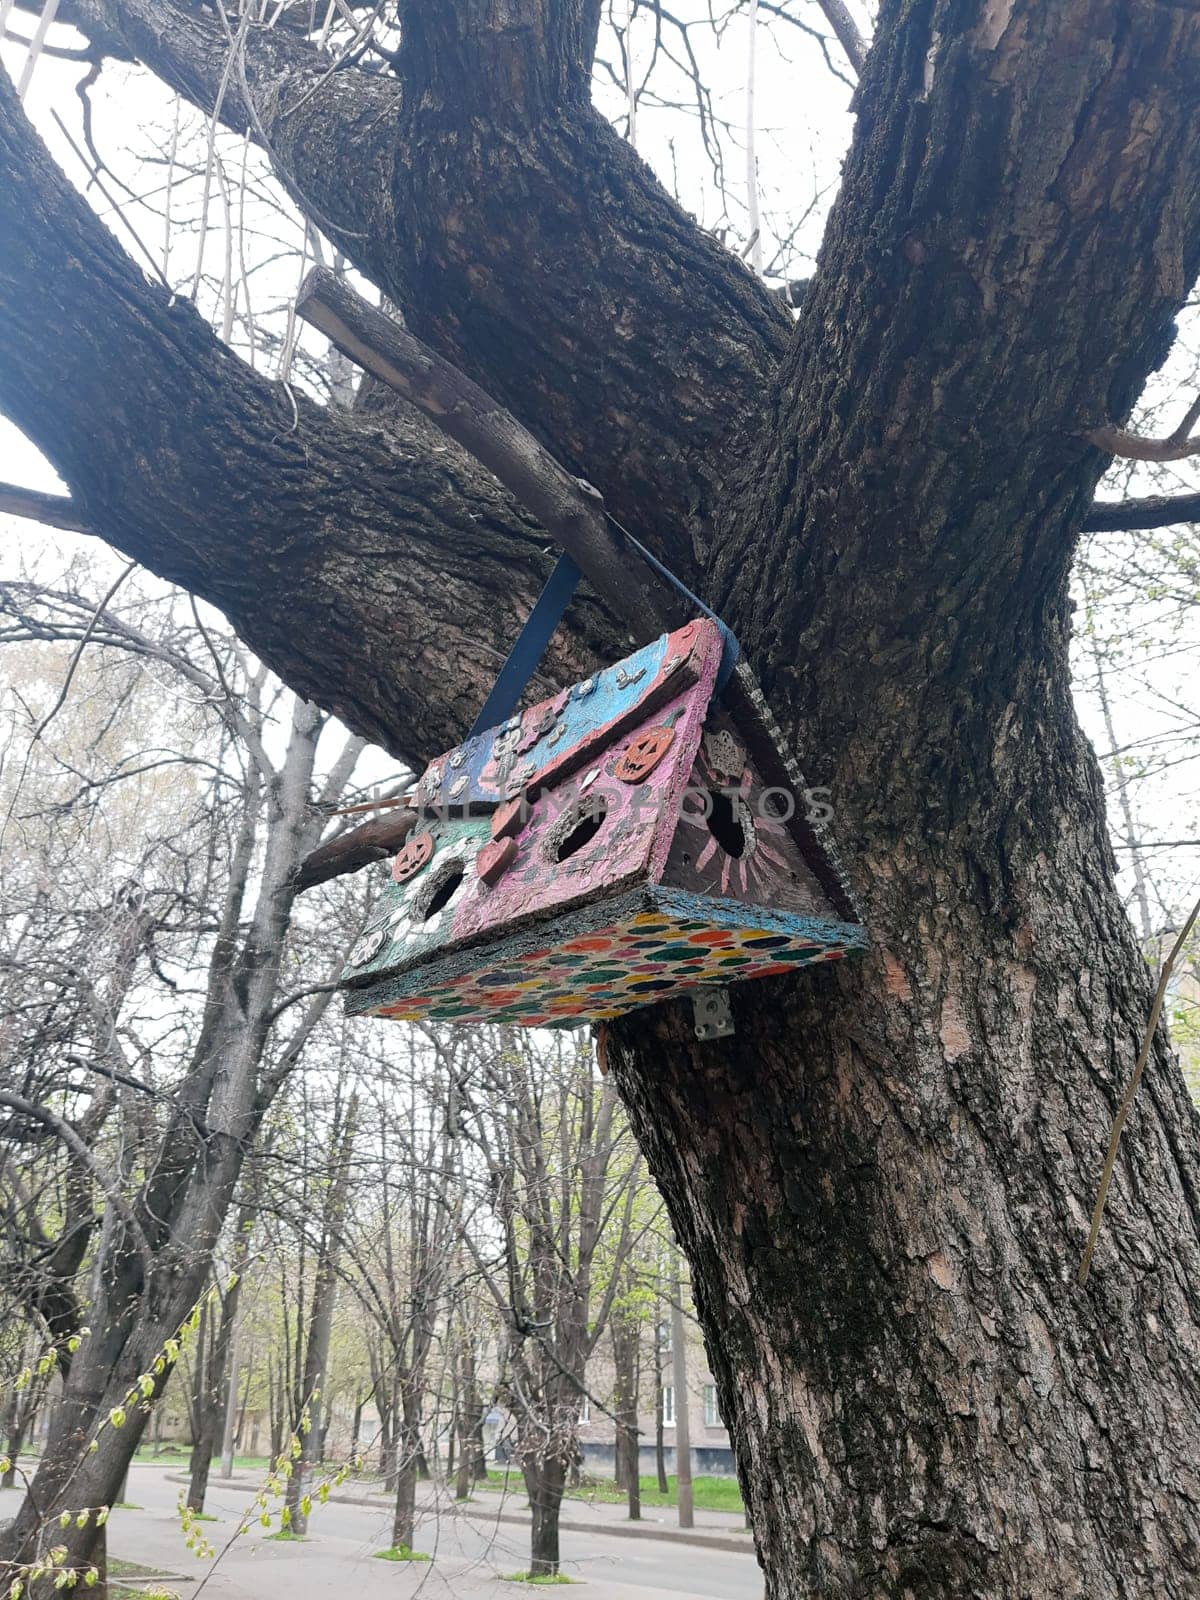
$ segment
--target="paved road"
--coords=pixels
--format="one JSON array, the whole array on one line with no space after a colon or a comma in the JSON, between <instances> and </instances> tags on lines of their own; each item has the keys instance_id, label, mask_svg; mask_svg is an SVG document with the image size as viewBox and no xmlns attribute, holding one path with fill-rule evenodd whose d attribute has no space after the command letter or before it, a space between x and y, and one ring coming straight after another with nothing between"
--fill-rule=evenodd
<instances>
[{"instance_id":1,"label":"paved road","mask_svg":"<svg viewBox=\"0 0 1200 1600\"><path fill-rule=\"evenodd\" d=\"M436 1556L434 1563L410 1566L371 1560L372 1553L390 1543L389 1511L332 1502L314 1511L305 1543L265 1542L258 1528L232 1545L208 1580L202 1581L211 1563L193 1558L183 1545L175 1505L182 1486L168 1481L167 1469L136 1463L130 1474L129 1495L143 1509L113 1512L109 1547L112 1554L194 1578L179 1590L189 1600L201 1592L207 1600L373 1600L443 1600L476 1597L507 1600L531 1591L501 1582L501 1574L522 1570L528 1555L528 1530L512 1523L488 1523L444 1507L427 1515L418 1531L417 1547ZM762 1600L763 1584L753 1555L645 1540L565 1531L561 1538L564 1571L587 1584L587 1600L647 1600L654 1595L676 1600ZM202 1528L219 1552L248 1507L248 1496L212 1483L205 1508L220 1519Z\"/></svg>"}]
</instances>

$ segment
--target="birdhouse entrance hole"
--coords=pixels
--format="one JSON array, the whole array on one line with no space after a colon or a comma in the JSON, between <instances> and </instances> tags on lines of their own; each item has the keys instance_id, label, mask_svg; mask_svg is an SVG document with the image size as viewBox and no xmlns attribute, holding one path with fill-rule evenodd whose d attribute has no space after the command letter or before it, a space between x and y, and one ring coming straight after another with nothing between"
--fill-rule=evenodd
<instances>
[{"instance_id":1,"label":"birdhouse entrance hole","mask_svg":"<svg viewBox=\"0 0 1200 1600\"><path fill-rule=\"evenodd\" d=\"M597 835L607 816L610 802L602 792L585 797L572 806L563 821L554 852L554 859L559 862L566 860L583 848Z\"/></svg>"},{"instance_id":2,"label":"birdhouse entrance hole","mask_svg":"<svg viewBox=\"0 0 1200 1600\"><path fill-rule=\"evenodd\" d=\"M704 813L709 831L721 849L733 859L740 859L746 852L750 842L741 801L722 790L704 792L705 808Z\"/></svg>"},{"instance_id":3,"label":"birdhouse entrance hole","mask_svg":"<svg viewBox=\"0 0 1200 1600\"><path fill-rule=\"evenodd\" d=\"M429 921L447 906L464 878L465 871L464 864L460 861L454 861L435 882L427 905L424 911L422 920Z\"/></svg>"}]
</instances>

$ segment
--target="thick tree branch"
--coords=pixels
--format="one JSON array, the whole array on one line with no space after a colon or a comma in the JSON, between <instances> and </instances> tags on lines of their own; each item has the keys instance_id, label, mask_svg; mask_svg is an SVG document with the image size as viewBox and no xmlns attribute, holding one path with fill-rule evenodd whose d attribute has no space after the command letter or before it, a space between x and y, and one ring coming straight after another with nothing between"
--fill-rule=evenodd
<instances>
[{"instance_id":1,"label":"thick tree branch","mask_svg":"<svg viewBox=\"0 0 1200 1600\"><path fill-rule=\"evenodd\" d=\"M1088 431L1087 438L1093 445L1109 454L1123 459L1162 462L1179 461L1200 454L1200 437L1190 437L1174 434L1165 439L1149 439L1115 426L1105 425Z\"/></svg>"},{"instance_id":2,"label":"thick tree branch","mask_svg":"<svg viewBox=\"0 0 1200 1600\"><path fill-rule=\"evenodd\" d=\"M574 558L596 587L642 637L656 633L679 602L637 555L623 550L605 518L601 497L590 485L571 477L538 441L474 382L430 350L395 321L377 311L327 269L317 267L304 280L297 303L298 314L327 335L340 351L415 405L494 474Z\"/></svg>"},{"instance_id":3,"label":"thick tree branch","mask_svg":"<svg viewBox=\"0 0 1200 1600\"><path fill-rule=\"evenodd\" d=\"M360 733L417 760L456 741L471 718L548 570L544 534L476 464L412 411L388 426L329 412L262 379L222 347L191 307L149 284L47 157L4 78L0 80L0 319L5 355L0 367L0 406L43 451L68 484L77 518L148 567L220 606L248 643L298 690L334 709ZM587 670L592 650L560 632L547 663L546 687ZM573 608L597 646L605 625L592 606Z\"/></svg>"},{"instance_id":4,"label":"thick tree branch","mask_svg":"<svg viewBox=\"0 0 1200 1600\"><path fill-rule=\"evenodd\" d=\"M442 0L400 0L403 73L439 95L450 95L462 106L518 122L530 122L569 103L587 103L602 0Z\"/></svg>"},{"instance_id":5,"label":"thick tree branch","mask_svg":"<svg viewBox=\"0 0 1200 1600\"><path fill-rule=\"evenodd\" d=\"M0 482L0 514L7 514L69 531L88 533L92 531L81 516L70 497L27 489L17 485Z\"/></svg>"},{"instance_id":6,"label":"thick tree branch","mask_svg":"<svg viewBox=\"0 0 1200 1600\"><path fill-rule=\"evenodd\" d=\"M295 880L297 893L395 854L414 825L417 816L413 809L401 807L349 830L323 843L306 857L302 863Z\"/></svg>"},{"instance_id":7,"label":"thick tree branch","mask_svg":"<svg viewBox=\"0 0 1200 1600\"><path fill-rule=\"evenodd\" d=\"M1200 492L1174 495L1159 495L1112 502L1094 501L1084 518L1082 532L1097 532L1142 530L1200 521Z\"/></svg>"},{"instance_id":8,"label":"thick tree branch","mask_svg":"<svg viewBox=\"0 0 1200 1600\"><path fill-rule=\"evenodd\" d=\"M75 0L72 20L96 36L113 37L165 81L232 128L253 130L298 202L403 312L410 330L486 387L576 474L597 484L614 514L694 585L702 582L707 517L720 484L720 444L757 421L792 323L787 309L715 239L699 229L581 93L567 59L587 45L594 0L501 6L494 0L441 0L411 10L397 66L399 81L351 70L330 74L328 59L302 39L250 25L235 44L240 68L226 73L231 45L214 19L162 0ZM475 78L446 87L451 66L466 50ZM483 45L506 51L507 75ZM547 50L563 70L543 71ZM485 90L472 118L476 82Z\"/></svg>"}]
</instances>

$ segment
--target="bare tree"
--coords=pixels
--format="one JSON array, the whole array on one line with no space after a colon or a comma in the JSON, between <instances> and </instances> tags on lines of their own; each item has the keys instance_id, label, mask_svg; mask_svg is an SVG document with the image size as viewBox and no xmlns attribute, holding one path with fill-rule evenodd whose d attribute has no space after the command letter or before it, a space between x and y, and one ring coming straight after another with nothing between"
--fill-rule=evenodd
<instances>
[{"instance_id":1,"label":"bare tree","mask_svg":"<svg viewBox=\"0 0 1200 1600\"><path fill-rule=\"evenodd\" d=\"M833 0L811 14L845 77L861 59L838 190L798 315L682 209L591 101L601 7L592 0L403 0L379 50L306 24L307 6L207 10L166 0L63 0L97 56L139 64L264 153L298 205L440 354L471 374L604 496L610 512L734 626L811 781L831 786L838 837L872 936L862 960L733 993L735 1036L700 1044L677 1007L654 1008L612 1029L611 1066L684 1248L771 1595L824 1593L1190 1595L1200 1550L1197 1468L1200 1141L1185 1087L1160 1037L1120 1157L1107 1226L1087 1285L1075 1282L1101 1157L1150 1003L1146 965L1116 889L1099 773L1071 703L1069 575L1077 536L1143 386L1168 353L1200 261L1200 17L1193 6L1140 0L889 3L864 51ZM412 761L455 744L546 569L543 531L460 452L443 447L415 417L346 417L250 369L128 255L50 160L7 83L0 83L0 408L43 450L70 490L40 513L69 519L222 606L242 635L298 691ZM545 670L562 683L618 644L616 615L588 602L556 640Z\"/></svg>"},{"instance_id":2,"label":"bare tree","mask_svg":"<svg viewBox=\"0 0 1200 1600\"><path fill-rule=\"evenodd\" d=\"M144 617L101 607L71 589L8 585L3 596L8 639L74 640L102 653L136 682L159 674L196 712L189 742L167 765L205 770L209 779L189 795L191 815L177 816L187 788L175 783L175 825L156 850L173 870L156 876L153 859L123 884L107 912L107 949L90 907L55 906L53 893L8 963L14 981L28 982L35 935L53 940L64 917L81 923L76 948L41 969L32 1030L10 1041L0 1099L8 1119L7 1190L25 1225L16 1235L27 1307L53 1340L64 1385L47 1444L16 1516L3 1533L2 1555L13 1571L34 1558L45 1529L61 1510L112 1505L153 1403L170 1374L181 1333L204 1289L223 1223L256 1131L329 1003L328 981L286 994L287 941L296 869L324 825L318 804L340 796L357 762L361 742L346 740L320 773L317 748L327 719L313 707L285 696L229 642L197 623L182 626L161 604ZM108 768L104 739L94 737L85 764L59 751L60 812L70 817L76 789L87 806L129 774L123 749ZM71 1566L87 1564L99 1532L94 1516L55 1535ZM46 1206L26 1199L25 1170L73 1196L56 1231ZM167 972L181 959L199 976L198 989ZM149 997L145 986L171 1001L172 1011ZM27 782L11 805L30 805Z\"/></svg>"},{"instance_id":3,"label":"bare tree","mask_svg":"<svg viewBox=\"0 0 1200 1600\"><path fill-rule=\"evenodd\" d=\"M611 1080L598 1078L591 1052L573 1039L543 1048L507 1029L485 1035L468 1072L459 1073L455 1085L461 1131L477 1152L498 1237L494 1245L472 1218L465 1237L505 1329L501 1392L515 1423L517 1456L532 1510L530 1574L555 1575L559 1566L559 1512L568 1474L577 1453L577 1426L588 1360L604 1333L617 1292L622 1263L636 1237L633 1223L639 1158L621 1116ZM602 1248L608 1257L606 1274L599 1280Z\"/></svg>"}]
</instances>

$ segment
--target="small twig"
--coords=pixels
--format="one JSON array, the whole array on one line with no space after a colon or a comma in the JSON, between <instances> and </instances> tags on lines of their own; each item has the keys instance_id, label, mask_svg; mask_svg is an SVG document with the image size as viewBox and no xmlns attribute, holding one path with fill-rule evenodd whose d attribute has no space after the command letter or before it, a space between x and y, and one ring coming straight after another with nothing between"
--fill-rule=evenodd
<instances>
[{"instance_id":1,"label":"small twig","mask_svg":"<svg viewBox=\"0 0 1200 1600\"><path fill-rule=\"evenodd\" d=\"M1177 441L1187 438L1193 426L1200 417L1200 393L1199 391L1176 428L1169 437L1173 441Z\"/></svg>"},{"instance_id":2,"label":"small twig","mask_svg":"<svg viewBox=\"0 0 1200 1600\"><path fill-rule=\"evenodd\" d=\"M1078 1272L1078 1282L1081 1287L1086 1284L1100 1229L1120 1139L1139 1083L1148 1058L1175 962L1200 914L1200 901L1198 899L1163 964L1135 1067L1114 1119L1089 1235Z\"/></svg>"},{"instance_id":3,"label":"small twig","mask_svg":"<svg viewBox=\"0 0 1200 1600\"><path fill-rule=\"evenodd\" d=\"M98 172L91 165L57 111L53 109L51 113L53 119L74 153L129 234L148 263L153 274L174 299L174 292L141 238L117 202L101 180Z\"/></svg>"}]
</instances>

